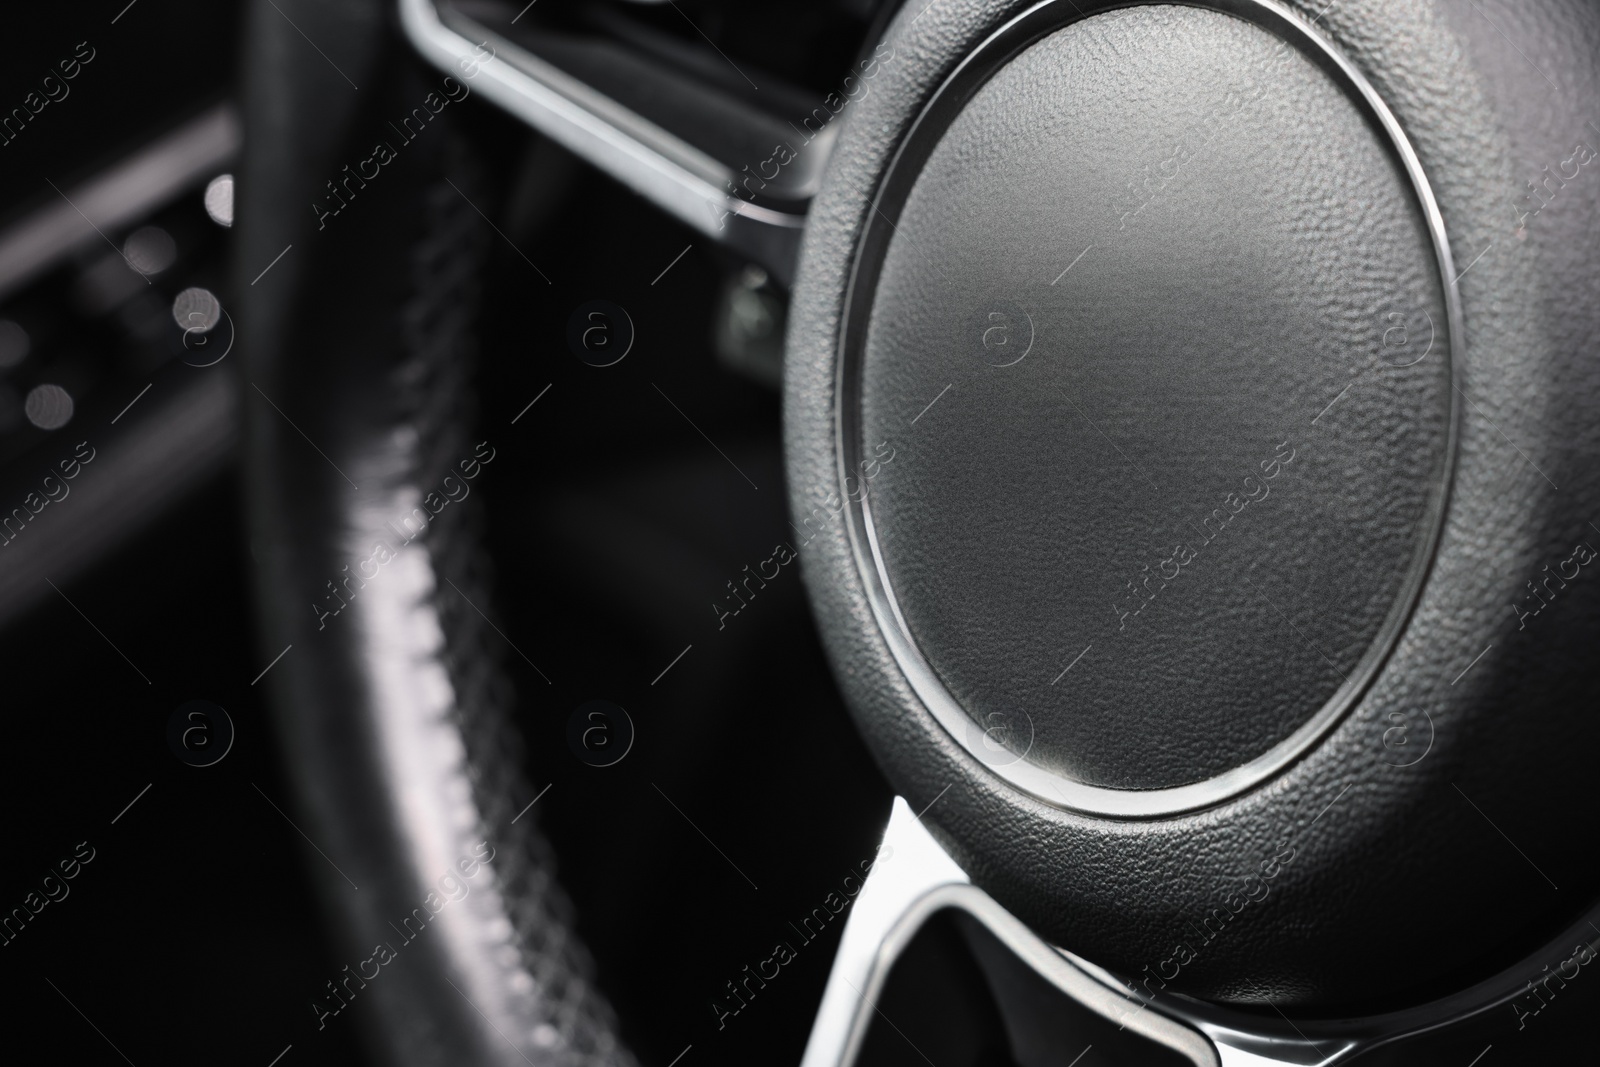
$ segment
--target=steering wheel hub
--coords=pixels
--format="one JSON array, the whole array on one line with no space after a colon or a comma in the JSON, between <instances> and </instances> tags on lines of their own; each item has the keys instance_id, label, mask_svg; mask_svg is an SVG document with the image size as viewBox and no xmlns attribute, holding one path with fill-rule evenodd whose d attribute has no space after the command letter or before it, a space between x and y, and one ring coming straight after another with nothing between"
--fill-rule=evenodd
<instances>
[{"instance_id":1,"label":"steering wheel hub","mask_svg":"<svg viewBox=\"0 0 1600 1067\"><path fill-rule=\"evenodd\" d=\"M849 294L839 439L859 558L878 621L915 692L957 741L999 775L1048 803L1108 815L1150 815L1209 805L1259 782L1298 756L1354 703L1385 658L1412 605L1437 537L1452 446L1449 276L1439 266L1444 239L1428 191L1380 105L1349 73L1236 16L1196 7L1138 7L1091 16L1035 38L1051 4L1017 19L974 52L932 99L889 168ZM900 458L876 478L876 466L887 448Z\"/></svg>"}]
</instances>

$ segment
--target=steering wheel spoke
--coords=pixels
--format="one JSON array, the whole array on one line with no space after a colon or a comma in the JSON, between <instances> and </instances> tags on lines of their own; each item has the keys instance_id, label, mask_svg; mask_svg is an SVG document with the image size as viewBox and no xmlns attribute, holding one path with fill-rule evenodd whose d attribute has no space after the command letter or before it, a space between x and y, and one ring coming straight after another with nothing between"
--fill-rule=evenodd
<instances>
[{"instance_id":1,"label":"steering wheel spoke","mask_svg":"<svg viewBox=\"0 0 1600 1067\"><path fill-rule=\"evenodd\" d=\"M447 0L399 0L405 32L423 56L481 92L498 105L701 234L735 250L787 285L792 281L805 214L838 130L831 123L814 132L791 124L752 102L751 96L696 74L680 49L646 52L612 36L542 29L521 21L514 6L496 3L452 3ZM768 97L786 95L769 82ZM804 151L795 151L792 143L802 138Z\"/></svg>"},{"instance_id":2,"label":"steering wheel spoke","mask_svg":"<svg viewBox=\"0 0 1600 1067\"><path fill-rule=\"evenodd\" d=\"M1076 1005L1183 1056L1196 1067L1220 1067L1281 1061L1223 1059L1200 1032L1142 1003L1108 975L1047 944L976 885L935 839L902 797L897 797L875 862L846 925L801 1067L853 1067L892 967L929 918L944 910L959 911L977 921L1020 963L1033 971ZM1016 1010L1033 1011L1036 1005L1024 1004Z\"/></svg>"}]
</instances>

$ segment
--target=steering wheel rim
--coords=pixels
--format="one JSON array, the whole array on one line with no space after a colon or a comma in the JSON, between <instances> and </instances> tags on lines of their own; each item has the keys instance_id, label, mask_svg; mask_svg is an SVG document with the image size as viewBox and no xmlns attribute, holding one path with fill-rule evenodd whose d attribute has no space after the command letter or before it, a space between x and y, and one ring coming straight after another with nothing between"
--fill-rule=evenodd
<instances>
[{"instance_id":1,"label":"steering wheel rim","mask_svg":"<svg viewBox=\"0 0 1600 1067\"><path fill-rule=\"evenodd\" d=\"M290 651L267 679L302 812L348 882L330 900L342 948L361 961L312 1001L319 1028L359 1000L370 1038L392 1063L523 1063L523 1047L553 1063L631 1065L605 998L598 992L534 811L518 815L535 795L521 775L519 741L507 718L510 689L485 612L494 611L471 480L495 454L472 435L474 331L488 233L470 200L480 195L481 170L455 120L463 83L428 75L398 36L392 5L369 0L326 4L257 5L252 9L244 96L248 139L241 179L239 274L252 276L239 318L248 394L245 453L263 640ZM407 114L425 107L429 137L399 135L375 177L373 147L358 140L373 113ZM387 950L425 958L367 984ZM326 44L326 58L302 49L301 31ZM345 270L361 272L361 286L343 285Z\"/></svg>"}]
</instances>

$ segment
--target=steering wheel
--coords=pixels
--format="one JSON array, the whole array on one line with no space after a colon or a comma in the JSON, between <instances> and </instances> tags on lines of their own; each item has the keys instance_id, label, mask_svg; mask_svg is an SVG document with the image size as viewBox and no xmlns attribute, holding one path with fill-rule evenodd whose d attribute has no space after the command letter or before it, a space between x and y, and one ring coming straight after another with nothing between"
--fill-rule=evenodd
<instances>
[{"instance_id":1,"label":"steering wheel","mask_svg":"<svg viewBox=\"0 0 1600 1067\"><path fill-rule=\"evenodd\" d=\"M1581 836L1600 816L1592 781L1600 579L1595 579L1600 323L1600 6L1581 0L1107 2L1103 0L913 0L896 10L814 122L771 146L750 111L618 53L567 54L519 21L517 6L426 0L274 0L251 11L239 225L240 347L254 389L306 399L293 422L252 404L245 442L262 650L297 649L268 679L302 812L339 868L370 891L340 899L340 927L360 950L430 925L427 961L372 987L383 1043L394 1064L629 1063L533 818L520 818L519 744L497 646L481 519L449 490L491 457L472 432L474 332L488 231L474 202L483 177L460 101L479 93L792 290L783 386L790 517L814 615L859 729L902 798L852 913L806 1057L808 1067L852 1062L891 964L928 916L946 909L992 942L990 979L1025 971L1105 1027L1195 1064L1333 1063L1478 1017L1525 1023L1600 945L1600 875ZM1067 1063L1050 1027L1063 1011L1020 996L1002 1005L1020 1061ZM437 872L458 867L491 887L435 911ZM370 145L370 127L399 114L394 138Z\"/></svg>"}]
</instances>

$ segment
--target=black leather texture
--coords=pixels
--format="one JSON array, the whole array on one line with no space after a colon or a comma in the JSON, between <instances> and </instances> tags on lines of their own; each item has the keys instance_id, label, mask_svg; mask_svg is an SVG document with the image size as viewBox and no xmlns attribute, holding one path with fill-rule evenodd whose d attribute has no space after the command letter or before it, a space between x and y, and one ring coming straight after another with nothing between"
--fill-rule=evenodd
<instances>
[{"instance_id":1,"label":"black leather texture","mask_svg":"<svg viewBox=\"0 0 1600 1067\"><path fill-rule=\"evenodd\" d=\"M840 683L888 776L980 886L1057 943L1150 989L1336 1015L1416 1004L1503 970L1594 904L1599 873L1585 842L1600 813L1590 782L1600 723L1594 715L1600 587L1588 546L1600 547L1596 468L1600 322L1600 161L1587 162L1600 142L1600 6L1581 0L1526 5L1478 0L1293 4L1374 84L1416 151L1436 197L1454 253L1465 328L1453 346L1460 417L1456 464L1439 544L1415 610L1371 688L1312 752L1261 787L1205 811L1165 819L1121 820L1076 815L1013 790L952 740L912 694L874 621L843 521L820 521L802 551L805 577ZM877 92L859 102L841 136L808 227L790 319L785 412L792 504L798 517L837 514L841 493L837 428L841 322L858 248L888 164L927 100L966 54L1027 4L971 1L908 5L888 33ZM1375 436L1381 422L1348 428L1345 444L1359 457L1362 433L1379 459L1350 484L1382 479L1389 443ZM1371 580L1357 552L1314 602ZM1306 204L1294 232L1313 248L1318 211ZM1163 411L1143 409L1139 433L1156 436ZM911 467L931 448L910 444L892 462ZM1293 564L1292 545L1265 559L1276 570ZM972 516L922 515L907 522L972 522ZM1074 648L1037 667L1047 680ZM1379 511L1363 518L1376 531L1392 519ZM1114 727L1117 707L1095 708ZM1053 249L1061 266L1078 248Z\"/></svg>"},{"instance_id":2,"label":"black leather texture","mask_svg":"<svg viewBox=\"0 0 1600 1067\"><path fill-rule=\"evenodd\" d=\"M1077 22L1026 49L990 77L946 131L918 130L917 139L936 139L905 202L880 205L894 221L882 269L855 284L873 306L861 358L861 446L890 442L897 458L869 483L875 533L898 604L920 649L979 728L1011 734L1009 751L1075 780L1118 790L1176 787L1215 777L1268 752L1332 703L1331 718L1381 659L1431 547L1448 468L1453 391L1444 290L1420 201L1382 134L1322 69L1266 31L1222 12L1172 6L1132 8Z\"/></svg>"},{"instance_id":3,"label":"black leather texture","mask_svg":"<svg viewBox=\"0 0 1600 1067\"><path fill-rule=\"evenodd\" d=\"M349 964L325 990L306 990L320 1029L348 1010L360 1016L380 1062L398 1064L632 1064L590 970L534 812L516 816L535 796L521 777L518 742L507 717L512 697L486 617L495 610L470 482L494 453L472 435L474 321L489 229L474 205L483 177L457 125L471 85L427 70L400 38L388 0L272 1L250 7L237 262L250 521L265 677L298 798L290 812L339 876L326 881L333 930Z\"/></svg>"}]
</instances>

